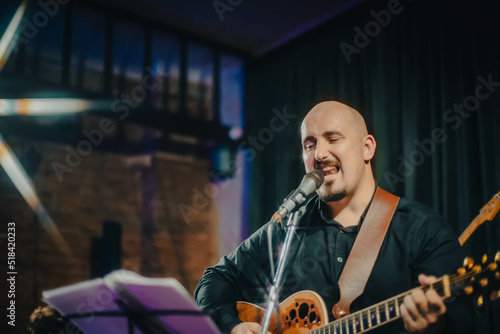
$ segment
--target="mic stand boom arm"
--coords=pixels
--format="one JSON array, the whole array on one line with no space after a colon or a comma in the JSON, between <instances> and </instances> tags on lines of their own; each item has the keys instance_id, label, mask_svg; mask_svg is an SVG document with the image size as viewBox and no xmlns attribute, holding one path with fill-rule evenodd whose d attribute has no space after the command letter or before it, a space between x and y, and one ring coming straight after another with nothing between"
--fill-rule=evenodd
<instances>
[{"instance_id":1,"label":"mic stand boom arm","mask_svg":"<svg viewBox=\"0 0 500 334\"><path fill-rule=\"evenodd\" d=\"M280 254L277 268L268 298L267 305L262 324L261 334L266 334L268 330L274 309L279 307L278 295L279 291L278 290L281 285L281 283L286 263L289 256L291 243L296 233L295 232L297 228L300 215L299 211L291 214L287 223L288 228L286 234L285 240L282 248ZM278 323L279 325L279 318Z\"/></svg>"}]
</instances>

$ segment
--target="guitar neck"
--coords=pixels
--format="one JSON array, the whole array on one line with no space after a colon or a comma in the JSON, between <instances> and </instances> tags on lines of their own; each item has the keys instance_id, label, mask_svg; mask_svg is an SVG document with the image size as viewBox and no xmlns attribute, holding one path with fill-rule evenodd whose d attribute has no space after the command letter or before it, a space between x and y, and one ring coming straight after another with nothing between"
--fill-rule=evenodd
<instances>
[{"instance_id":1,"label":"guitar neck","mask_svg":"<svg viewBox=\"0 0 500 334\"><path fill-rule=\"evenodd\" d=\"M403 302L405 296L411 294L412 289L403 293L359 311L332 322L326 326L310 331L309 334L346 334L363 333L393 321L401 317L400 306ZM456 274L451 276L446 275L437 280L436 282L430 285L419 287L424 292L433 287L443 299L451 296L450 281L461 281L461 279L455 279L459 276Z\"/></svg>"},{"instance_id":2,"label":"guitar neck","mask_svg":"<svg viewBox=\"0 0 500 334\"><path fill-rule=\"evenodd\" d=\"M459 237L460 246L461 245L463 245L468 239L484 221L481 220L479 216L477 216L471 223L462 233Z\"/></svg>"},{"instance_id":3,"label":"guitar neck","mask_svg":"<svg viewBox=\"0 0 500 334\"><path fill-rule=\"evenodd\" d=\"M463 245L479 226L487 220L491 221L493 219L500 209L500 192L496 193L488 203L482 207L478 216L476 216L469 226L468 226L460 236L459 239L460 244Z\"/></svg>"}]
</instances>

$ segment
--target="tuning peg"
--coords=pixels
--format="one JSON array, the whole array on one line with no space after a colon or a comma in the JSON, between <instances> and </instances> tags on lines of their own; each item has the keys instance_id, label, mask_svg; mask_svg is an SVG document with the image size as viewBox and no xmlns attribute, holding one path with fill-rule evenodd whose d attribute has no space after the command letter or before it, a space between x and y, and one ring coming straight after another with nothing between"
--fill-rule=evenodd
<instances>
[{"instance_id":1,"label":"tuning peg","mask_svg":"<svg viewBox=\"0 0 500 334\"><path fill-rule=\"evenodd\" d=\"M466 269L462 267L461 267L457 269L458 274L461 276L465 274L466 274Z\"/></svg>"},{"instance_id":2,"label":"tuning peg","mask_svg":"<svg viewBox=\"0 0 500 334\"><path fill-rule=\"evenodd\" d=\"M468 269L471 269L474 265L474 260L472 258L468 257L466 257L463 262L463 266ZM498 253L500 254L500 252ZM500 257L500 255L498 256Z\"/></svg>"},{"instance_id":3,"label":"tuning peg","mask_svg":"<svg viewBox=\"0 0 500 334\"><path fill-rule=\"evenodd\" d=\"M500 297L500 290L498 291L492 292L490 296L490 300L494 301L495 300L499 299Z\"/></svg>"},{"instance_id":4,"label":"tuning peg","mask_svg":"<svg viewBox=\"0 0 500 334\"><path fill-rule=\"evenodd\" d=\"M500 260L500 251L497 251L495 255L494 260L495 262L499 262Z\"/></svg>"},{"instance_id":5,"label":"tuning peg","mask_svg":"<svg viewBox=\"0 0 500 334\"><path fill-rule=\"evenodd\" d=\"M471 295L473 292L473 288L472 286L469 286L465 287L464 291L467 295Z\"/></svg>"},{"instance_id":6,"label":"tuning peg","mask_svg":"<svg viewBox=\"0 0 500 334\"><path fill-rule=\"evenodd\" d=\"M477 274L478 273L480 273L482 269L481 266L482 265L475 265L472 269L473 272Z\"/></svg>"},{"instance_id":7,"label":"tuning peg","mask_svg":"<svg viewBox=\"0 0 500 334\"><path fill-rule=\"evenodd\" d=\"M487 258L487 254L485 254L487 253L483 254L482 259L482 263L485 264L486 263L488 259Z\"/></svg>"},{"instance_id":8,"label":"tuning peg","mask_svg":"<svg viewBox=\"0 0 500 334\"><path fill-rule=\"evenodd\" d=\"M483 296L481 295L480 295L477 300L477 304L478 306L482 306L484 302Z\"/></svg>"},{"instance_id":9,"label":"tuning peg","mask_svg":"<svg viewBox=\"0 0 500 334\"><path fill-rule=\"evenodd\" d=\"M491 271L495 271L498 267L497 263L493 262L494 263L490 263L488 267Z\"/></svg>"},{"instance_id":10,"label":"tuning peg","mask_svg":"<svg viewBox=\"0 0 500 334\"><path fill-rule=\"evenodd\" d=\"M481 287L484 287L488 285L488 279L486 278L484 278L480 280L479 283Z\"/></svg>"}]
</instances>

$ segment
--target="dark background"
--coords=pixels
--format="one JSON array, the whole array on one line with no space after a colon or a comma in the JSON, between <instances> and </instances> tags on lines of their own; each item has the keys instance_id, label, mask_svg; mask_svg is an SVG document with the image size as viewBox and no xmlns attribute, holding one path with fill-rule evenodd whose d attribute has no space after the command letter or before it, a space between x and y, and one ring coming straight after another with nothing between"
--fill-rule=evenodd
<instances>
[{"instance_id":1,"label":"dark background","mask_svg":"<svg viewBox=\"0 0 500 334\"><path fill-rule=\"evenodd\" d=\"M344 41L354 46L354 27L362 28L373 19L369 11L386 8L387 1L371 1L361 5L250 65L247 110L250 126L254 133L269 120L265 117L251 117L261 111L270 114L271 108L286 108L300 120L314 104L324 100L339 100L352 106L363 114L378 143L374 164L378 185L395 193L427 204L442 214L458 235L466 228L484 204L499 190L500 136L498 129L500 122L500 95L496 91L466 118L450 121L444 115L456 104L463 104L468 95L474 96L476 87L480 84L478 77L500 79L498 56L499 27L489 2L468 2L423 1L403 2L401 13L393 16L389 25L381 30L359 54L354 53L349 64L338 45ZM252 171L252 203L260 203L252 208L250 220L255 228L269 217L294 184L298 184L304 170L301 163L299 121L287 128L254 160ZM478 259L482 253L493 255L498 248L499 227L498 218L481 226L465 245L467 253ZM414 170L399 172L402 157L407 160L420 149L414 142L432 138L432 131L441 127L448 138L441 143L435 143L435 151L413 165ZM490 311L491 333L499 331L499 308L496 304ZM388 179L389 175L406 176L401 179Z\"/></svg>"},{"instance_id":2,"label":"dark background","mask_svg":"<svg viewBox=\"0 0 500 334\"><path fill-rule=\"evenodd\" d=\"M133 113L128 121L145 129L140 143L130 144L129 128L122 127L97 150L100 156L62 186L57 183L48 163L35 163L33 178L42 199L68 241L82 252L79 261L57 264L60 253L43 233L38 221L2 171L0 218L16 220L23 244L18 246L20 264L26 271L18 285L27 291L16 333L23 333L25 318L38 303L41 291L91 278L105 271L92 255L104 250L100 241L102 226L107 226L111 238L122 237L122 266L144 274L176 277L192 292L205 267L214 264L220 255L217 210L211 205L196 216L194 224L184 224L182 216L166 207L183 197L193 196L179 190L188 181L190 187L204 187L217 163L212 152L228 146L233 160L237 145L247 148L249 170L245 190L240 239L263 225L303 176L300 141L300 120L316 103L326 100L339 100L360 111L377 141L377 151L373 164L378 185L396 194L428 204L444 216L458 235L466 228L482 208L500 189L500 135L497 129L500 122L500 87L493 87L485 100L474 100L478 86L489 80L500 83L499 62L499 22L491 1L401 1L385 26L375 25L374 13L387 12L390 1L255 1L233 2L232 11L224 11L222 20L210 1L152 1L89 1L85 5L109 17L117 16L203 44L218 54L227 52L243 61L245 94L243 137L233 141L216 114L213 119L191 119L189 94L181 92L177 106L182 117L160 114L146 104ZM28 157L33 141L45 144L38 152L43 162L49 153L62 156L64 145L78 143L78 134L89 119L95 121L97 109L79 115L56 119L45 129L40 121L20 116L0 117L0 132L14 149ZM22 60L11 66L14 70L0 74L0 98L15 98L49 90L62 91L67 76L63 53L62 82L48 84L30 77ZM490 222L485 222L464 246L467 254L479 260L484 252L491 259L499 248L499 217ZM195 162L183 160L154 161L152 169L122 169L131 150L192 157ZM479 312L481 333L499 333L500 308L498 304L487 303ZM103 91L97 95L72 87L64 91L86 98L113 98L111 67L105 66ZM199 146L152 139L151 129L159 131L165 136L174 131L203 140ZM284 110L295 117L282 130L269 132L271 119ZM82 209L80 190L84 185L97 190L86 208ZM147 208L148 187L160 185L155 198L155 215ZM456 106L480 101L461 114L453 111ZM201 243L210 251L204 257L195 252ZM357 50L348 57L341 50L348 44ZM157 247L148 248L143 238L155 238ZM57 15L68 15L65 11L82 2L74 0ZM431 143L434 131L441 131L443 140ZM117 230L109 219L121 221L123 232ZM102 201L116 204L116 209L103 209ZM73 201L68 200L72 193L79 193ZM103 188L110 189L110 194L102 195ZM258 144L252 145L250 138L258 139ZM217 108L217 99L209 101ZM97 172L103 179L94 179Z\"/></svg>"}]
</instances>

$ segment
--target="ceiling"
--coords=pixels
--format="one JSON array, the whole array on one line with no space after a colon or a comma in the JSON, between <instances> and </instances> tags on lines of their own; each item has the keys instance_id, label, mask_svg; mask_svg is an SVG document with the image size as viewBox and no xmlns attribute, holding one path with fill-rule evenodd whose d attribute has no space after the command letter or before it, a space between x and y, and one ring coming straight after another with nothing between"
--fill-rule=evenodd
<instances>
[{"instance_id":1,"label":"ceiling","mask_svg":"<svg viewBox=\"0 0 500 334\"><path fill-rule=\"evenodd\" d=\"M356 5L365 0L215 0L100 0L98 1L140 16L217 42L256 56L262 55L285 43Z\"/></svg>"}]
</instances>

